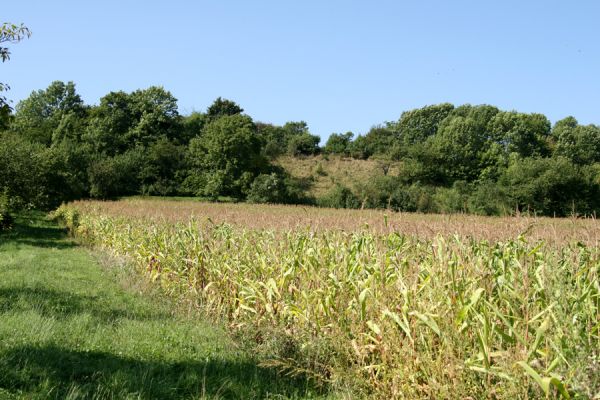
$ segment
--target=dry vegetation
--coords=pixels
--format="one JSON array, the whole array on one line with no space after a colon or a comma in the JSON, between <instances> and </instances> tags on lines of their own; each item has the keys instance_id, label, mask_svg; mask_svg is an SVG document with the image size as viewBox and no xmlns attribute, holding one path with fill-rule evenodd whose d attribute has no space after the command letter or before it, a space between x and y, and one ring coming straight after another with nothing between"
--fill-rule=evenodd
<instances>
[{"instance_id":1,"label":"dry vegetation","mask_svg":"<svg viewBox=\"0 0 600 400\"><path fill-rule=\"evenodd\" d=\"M600 277L599 225L595 220L511 218L401 214L292 207L133 200L118 202L78 202L60 208L56 213L83 242L129 257L138 269L172 295L192 298L196 305L226 322L233 332L250 333L257 349L273 356L270 363L293 374L303 373L334 389L351 390L355 397L388 398L483 398L503 399L551 397L592 398L600 393Z\"/></svg>"},{"instance_id":2,"label":"dry vegetation","mask_svg":"<svg viewBox=\"0 0 600 400\"><path fill-rule=\"evenodd\" d=\"M136 218L150 218L156 221L163 220L170 223L187 222L192 216L199 221L210 220L216 224L225 223L248 229L272 229L280 231L303 229L314 231L326 230L367 231L380 234L395 233L426 239L431 239L439 235L446 237L453 235L477 240L500 241L517 238L521 234L531 241L542 240L549 244L566 244L575 241L598 247L600 243L600 223L596 219L521 217L486 217L461 214L425 214L388 212L380 210L364 210L328 209L305 206L230 204L209 203L192 201L176 201L131 199L123 201L111 202L89 201L75 202L76 207L85 210L96 210L104 215L117 216L128 216Z\"/></svg>"},{"instance_id":3,"label":"dry vegetation","mask_svg":"<svg viewBox=\"0 0 600 400\"><path fill-rule=\"evenodd\" d=\"M302 157L282 156L275 160L274 164L281 166L293 177L299 179L308 185L308 194L317 198L324 196L337 184L352 188L359 184L366 184L373 176L383 176L385 171L390 175L398 175L401 163L372 158L367 160L363 160L333 155L326 157L320 155L316 156L306 156Z\"/></svg>"}]
</instances>

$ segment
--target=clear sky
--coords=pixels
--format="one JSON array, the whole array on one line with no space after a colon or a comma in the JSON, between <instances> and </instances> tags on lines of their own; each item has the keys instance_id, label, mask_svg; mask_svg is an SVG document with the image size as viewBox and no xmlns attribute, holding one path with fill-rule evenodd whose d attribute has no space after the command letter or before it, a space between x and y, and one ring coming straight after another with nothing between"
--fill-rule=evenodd
<instances>
[{"instance_id":1,"label":"clear sky","mask_svg":"<svg viewBox=\"0 0 600 400\"><path fill-rule=\"evenodd\" d=\"M218 95L238 102L255 120L280 124L292 120L306 120L312 132L325 138L332 132L364 133L374 124L398 119L402 111L440 102L492 104L504 109L545 113L553 122L571 114L582 123L600 123L600 0L565 1L457 1L351 1L310 0L118 1L53 1L3 0L0 10L0 20L26 24L33 32L32 38L11 47L12 59L0 66L0 81L12 85L8 97L17 102L34 90L46 88L53 80L74 81L85 102L93 104L111 90L132 90L160 84L178 97L180 112L203 111Z\"/></svg>"}]
</instances>

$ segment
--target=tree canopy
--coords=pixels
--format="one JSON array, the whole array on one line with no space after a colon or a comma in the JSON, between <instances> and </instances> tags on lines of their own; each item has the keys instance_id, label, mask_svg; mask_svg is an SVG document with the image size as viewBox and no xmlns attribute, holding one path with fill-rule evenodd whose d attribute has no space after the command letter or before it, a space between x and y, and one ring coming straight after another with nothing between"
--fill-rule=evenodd
<instances>
[{"instance_id":1,"label":"tree canopy","mask_svg":"<svg viewBox=\"0 0 600 400\"><path fill-rule=\"evenodd\" d=\"M74 83L55 81L17 104L14 114L0 130L0 190L17 206L50 207L66 200L85 197L109 198L135 194L160 195L190 195L213 199L229 198L238 201L293 203L303 202L332 207L361 207L424 212L470 212L484 214L527 212L547 215L592 214L600 210L600 126L580 125L574 117L568 117L552 125L543 114L501 110L491 105L454 105L445 103L402 112L398 120L374 125L364 134L332 134L321 149L319 136L312 133L306 121L290 121L282 125L254 121L235 101L219 97L203 111L180 116L176 98L168 91L158 85L130 92L116 91L104 95L97 105L85 105ZM355 158L374 163L375 169L371 176L346 187L332 177L330 191L314 199L308 194L315 178L299 179L279 166L278 159L283 156L296 160L321 154L324 163L328 157ZM327 175L320 162L315 174L321 177ZM353 170L344 173L352 177Z\"/></svg>"}]
</instances>

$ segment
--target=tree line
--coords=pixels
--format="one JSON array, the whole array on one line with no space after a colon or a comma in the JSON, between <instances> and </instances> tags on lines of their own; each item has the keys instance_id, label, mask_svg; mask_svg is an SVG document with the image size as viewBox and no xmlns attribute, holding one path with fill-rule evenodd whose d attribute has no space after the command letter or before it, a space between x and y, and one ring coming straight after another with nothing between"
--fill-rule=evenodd
<instances>
[{"instance_id":1,"label":"tree line","mask_svg":"<svg viewBox=\"0 0 600 400\"><path fill-rule=\"evenodd\" d=\"M73 83L56 81L45 89L34 92L11 112L0 113L0 192L11 208L29 207L50 208L69 200L84 198L108 199L127 195L194 196L212 200L226 199L266 203L302 203L336 207L386 208L401 211L444 212L466 212L495 215L529 211L544 215L594 214L600 207L600 126L581 125L571 116L552 125L544 115L504 111L489 105L455 105L444 103L404 112L397 121L377 125L364 135L332 134L322 148L319 136L311 134L305 122L289 122L281 126L255 121L235 102L218 97L205 111L181 116L174 96L162 87L152 87L128 93L121 91L107 93L96 106L84 104ZM321 153L324 157L335 156L377 160L382 164L395 163L400 165L399 172L391 176L384 167L382 174L354 187L335 186L325 196L315 199L308 195L306 184L291 176L273 161L282 155L304 157Z\"/></svg>"}]
</instances>

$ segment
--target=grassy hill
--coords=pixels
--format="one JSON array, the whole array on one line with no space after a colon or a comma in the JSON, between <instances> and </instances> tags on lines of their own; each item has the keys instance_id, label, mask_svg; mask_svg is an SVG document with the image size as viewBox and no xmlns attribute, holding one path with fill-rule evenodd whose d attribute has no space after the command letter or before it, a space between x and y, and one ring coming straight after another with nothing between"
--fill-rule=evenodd
<instances>
[{"instance_id":1,"label":"grassy hill","mask_svg":"<svg viewBox=\"0 0 600 400\"><path fill-rule=\"evenodd\" d=\"M305 183L308 190L308 194L317 198L321 197L337 184L352 188L365 183L376 176L384 176L386 169L388 175L398 175L402 163L376 159L360 160L347 157L318 155L305 157L282 156L275 160L275 164L285 169L289 174Z\"/></svg>"}]
</instances>

